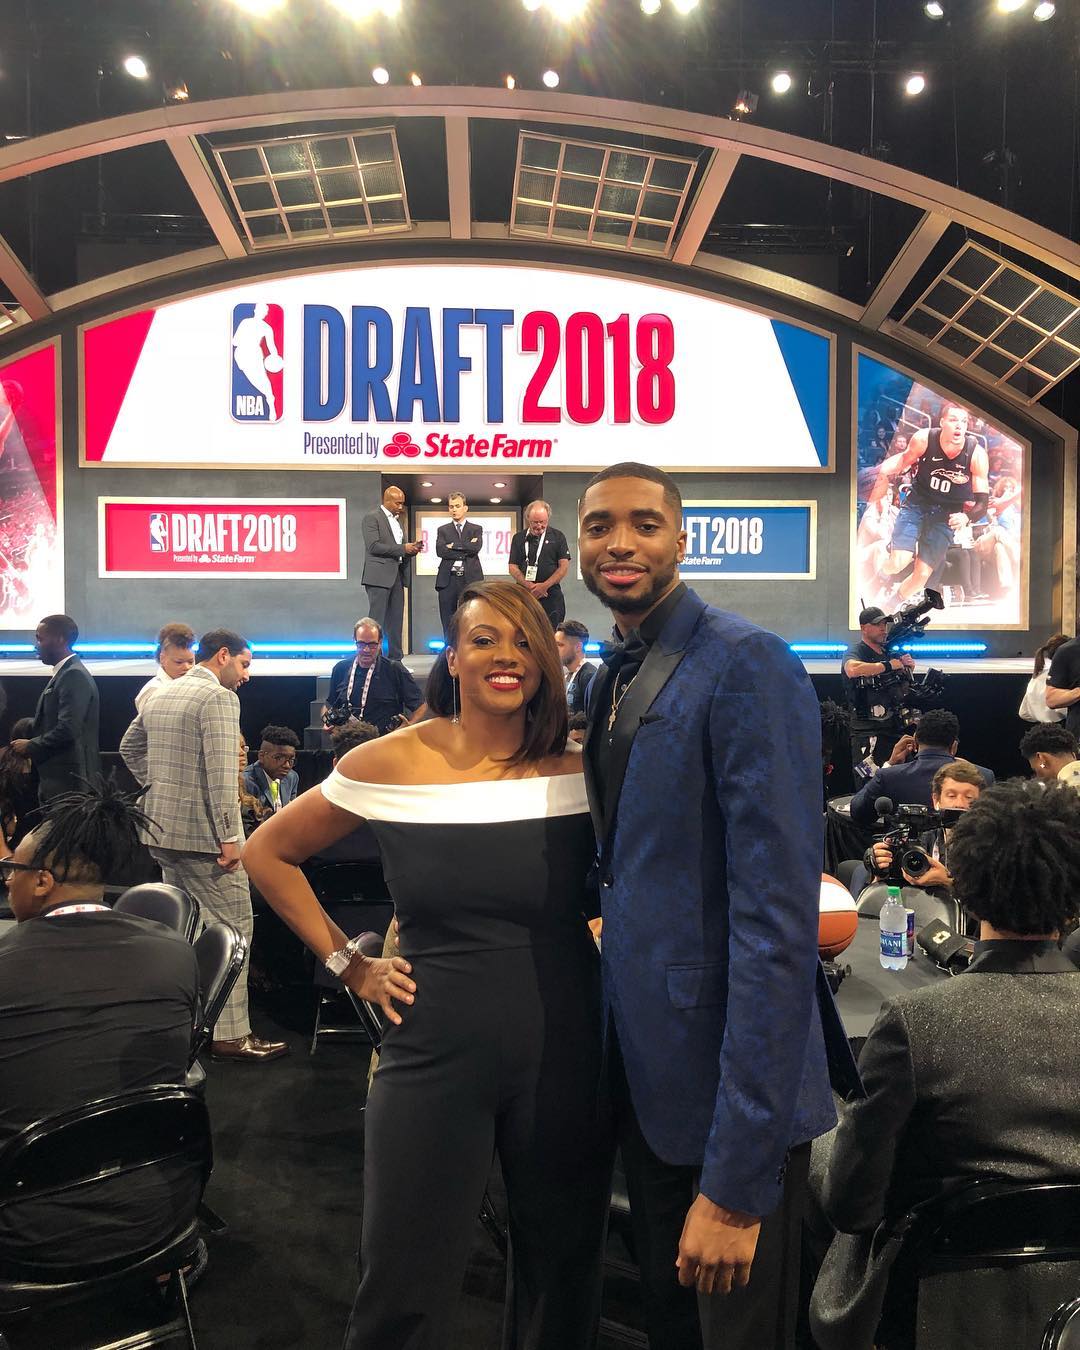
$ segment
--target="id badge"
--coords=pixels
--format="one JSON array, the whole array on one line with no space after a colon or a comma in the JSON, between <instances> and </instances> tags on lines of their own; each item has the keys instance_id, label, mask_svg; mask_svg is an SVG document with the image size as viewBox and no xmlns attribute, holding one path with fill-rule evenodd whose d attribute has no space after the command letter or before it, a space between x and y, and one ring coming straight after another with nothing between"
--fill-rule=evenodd
<instances>
[{"instance_id":1,"label":"id badge","mask_svg":"<svg viewBox=\"0 0 1080 1350\"><path fill-rule=\"evenodd\" d=\"M525 578L527 582L534 583L537 581L537 575L538 569L537 565L527 565L525 572Z\"/></svg>"}]
</instances>

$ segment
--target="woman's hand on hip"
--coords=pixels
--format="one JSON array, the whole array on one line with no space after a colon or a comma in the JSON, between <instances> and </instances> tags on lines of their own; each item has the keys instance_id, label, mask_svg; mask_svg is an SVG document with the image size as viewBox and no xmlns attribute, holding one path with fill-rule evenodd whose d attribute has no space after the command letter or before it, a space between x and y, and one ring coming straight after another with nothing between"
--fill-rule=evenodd
<instances>
[{"instance_id":1,"label":"woman's hand on hip","mask_svg":"<svg viewBox=\"0 0 1080 1350\"><path fill-rule=\"evenodd\" d=\"M402 1018L394 1008L392 999L410 1006L414 1001L416 985L409 977L412 969L410 963L401 957L383 958L370 958L362 957L345 973L344 982L361 999L380 1006L390 1022L400 1026Z\"/></svg>"}]
</instances>

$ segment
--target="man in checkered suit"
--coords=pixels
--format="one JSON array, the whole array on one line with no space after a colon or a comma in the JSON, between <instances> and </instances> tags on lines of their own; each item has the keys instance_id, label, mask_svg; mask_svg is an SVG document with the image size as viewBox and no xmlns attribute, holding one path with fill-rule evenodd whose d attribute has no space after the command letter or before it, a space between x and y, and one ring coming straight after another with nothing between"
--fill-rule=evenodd
<instances>
[{"instance_id":1,"label":"man in checkered suit","mask_svg":"<svg viewBox=\"0 0 1080 1350\"><path fill-rule=\"evenodd\" d=\"M121 740L120 753L136 780L148 786L144 809L160 830L145 839L167 882L182 888L198 900L205 919L228 922L241 931L250 946L253 924L249 885L240 858L244 839L238 796L240 730L237 688L248 680L252 654L244 637L221 628L203 635L196 654L196 665L185 679L174 681L142 709ZM252 1034L248 1014L247 961L216 1024L211 1049L212 1058L259 1063L288 1053L287 1044L262 1040Z\"/></svg>"}]
</instances>

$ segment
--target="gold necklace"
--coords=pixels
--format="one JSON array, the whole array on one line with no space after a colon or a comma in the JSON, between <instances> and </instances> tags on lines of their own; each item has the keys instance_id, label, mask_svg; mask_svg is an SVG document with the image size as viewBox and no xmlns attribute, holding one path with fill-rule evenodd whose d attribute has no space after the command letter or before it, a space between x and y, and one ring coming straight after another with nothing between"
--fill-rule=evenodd
<instances>
[{"instance_id":1,"label":"gold necklace","mask_svg":"<svg viewBox=\"0 0 1080 1350\"><path fill-rule=\"evenodd\" d=\"M617 678L612 688L611 709L607 725L607 730L610 735L613 731L619 708L627 693L636 679L637 671L624 686L616 699Z\"/></svg>"}]
</instances>

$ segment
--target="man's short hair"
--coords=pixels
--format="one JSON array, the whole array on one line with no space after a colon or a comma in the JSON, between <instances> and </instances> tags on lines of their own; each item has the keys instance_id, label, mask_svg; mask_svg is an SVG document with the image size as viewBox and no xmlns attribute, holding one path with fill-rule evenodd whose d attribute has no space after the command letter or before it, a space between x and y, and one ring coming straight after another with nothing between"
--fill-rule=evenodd
<instances>
[{"instance_id":1,"label":"man's short hair","mask_svg":"<svg viewBox=\"0 0 1080 1350\"><path fill-rule=\"evenodd\" d=\"M362 626L369 625L375 628L381 642L383 635L383 630L381 625L371 617L369 616L358 619L353 626L353 634L354 642L358 629Z\"/></svg>"},{"instance_id":2,"label":"man's short hair","mask_svg":"<svg viewBox=\"0 0 1080 1350\"><path fill-rule=\"evenodd\" d=\"M567 619L556 625L555 632L561 632L568 638L586 643L589 639L589 631L583 622L573 619Z\"/></svg>"},{"instance_id":3,"label":"man's short hair","mask_svg":"<svg viewBox=\"0 0 1080 1350\"><path fill-rule=\"evenodd\" d=\"M467 498L463 492L456 490L449 493L447 500L448 505L455 500L459 500L464 503L467 503Z\"/></svg>"},{"instance_id":4,"label":"man's short hair","mask_svg":"<svg viewBox=\"0 0 1080 1350\"><path fill-rule=\"evenodd\" d=\"M944 709L925 710L919 718L915 728L915 737L921 747L948 750L959 739L960 725L956 715Z\"/></svg>"},{"instance_id":5,"label":"man's short hair","mask_svg":"<svg viewBox=\"0 0 1080 1350\"><path fill-rule=\"evenodd\" d=\"M71 646L79 639L79 628L75 621L69 616L65 614L54 614L46 616L39 621L37 626L42 627L60 638L66 645Z\"/></svg>"},{"instance_id":6,"label":"man's short hair","mask_svg":"<svg viewBox=\"0 0 1080 1350\"><path fill-rule=\"evenodd\" d=\"M526 521L530 520L534 508L538 507L542 507L548 512L549 519L553 513L549 503L541 499L537 499L527 504L523 513L523 517Z\"/></svg>"},{"instance_id":7,"label":"man's short hair","mask_svg":"<svg viewBox=\"0 0 1080 1350\"><path fill-rule=\"evenodd\" d=\"M195 645L195 634L190 626L181 622L171 622L163 625L157 634L157 653L159 657L165 647L172 647L184 650L189 650Z\"/></svg>"},{"instance_id":8,"label":"man's short hair","mask_svg":"<svg viewBox=\"0 0 1080 1350\"><path fill-rule=\"evenodd\" d=\"M991 787L964 813L950 835L948 861L955 897L969 913L998 929L1029 936L1059 932L1076 917L1080 900L1080 851L1075 844L1080 835L1080 793L1065 784L1015 779Z\"/></svg>"},{"instance_id":9,"label":"man's short hair","mask_svg":"<svg viewBox=\"0 0 1080 1350\"><path fill-rule=\"evenodd\" d=\"M1041 753L1055 757L1067 755L1072 759L1076 759L1080 750L1076 737L1061 723L1038 724L1027 731L1021 740L1019 747L1020 754L1026 760L1030 760L1034 755Z\"/></svg>"},{"instance_id":10,"label":"man's short hair","mask_svg":"<svg viewBox=\"0 0 1080 1350\"><path fill-rule=\"evenodd\" d=\"M977 786L981 791L987 787L985 777L977 766L965 759L956 759L939 767L932 780L931 788L933 795L939 796L946 779L959 783Z\"/></svg>"},{"instance_id":11,"label":"man's short hair","mask_svg":"<svg viewBox=\"0 0 1080 1350\"><path fill-rule=\"evenodd\" d=\"M582 500L591 487L603 481L614 478L638 478L658 484L662 487L665 504L674 512L678 523L681 529L682 507L681 492L674 478L662 470L651 465L632 461L625 461L610 466L597 473L588 481L582 493Z\"/></svg>"},{"instance_id":12,"label":"man's short hair","mask_svg":"<svg viewBox=\"0 0 1080 1350\"><path fill-rule=\"evenodd\" d=\"M372 739L377 739L380 733L376 726L366 721L354 721L332 731L331 734L333 758L339 760L352 749Z\"/></svg>"},{"instance_id":13,"label":"man's short hair","mask_svg":"<svg viewBox=\"0 0 1080 1350\"><path fill-rule=\"evenodd\" d=\"M226 648L232 657L238 656L250 646L247 640L232 630L220 629L207 632L200 638L196 656L197 663L209 662L221 648Z\"/></svg>"},{"instance_id":14,"label":"man's short hair","mask_svg":"<svg viewBox=\"0 0 1080 1350\"><path fill-rule=\"evenodd\" d=\"M964 414L970 421L971 417L971 409L966 405L956 400L948 399L942 403L939 415L939 423L943 420L950 409L956 409Z\"/></svg>"},{"instance_id":15,"label":"man's short hair","mask_svg":"<svg viewBox=\"0 0 1080 1350\"><path fill-rule=\"evenodd\" d=\"M298 751L300 747L300 740L296 733L289 728L278 725L269 725L260 730L260 742L281 746L290 746Z\"/></svg>"}]
</instances>

